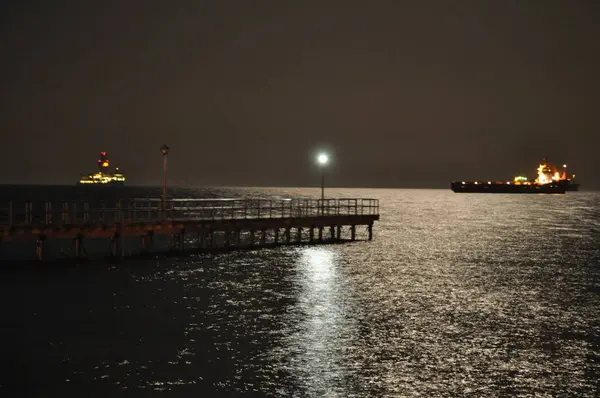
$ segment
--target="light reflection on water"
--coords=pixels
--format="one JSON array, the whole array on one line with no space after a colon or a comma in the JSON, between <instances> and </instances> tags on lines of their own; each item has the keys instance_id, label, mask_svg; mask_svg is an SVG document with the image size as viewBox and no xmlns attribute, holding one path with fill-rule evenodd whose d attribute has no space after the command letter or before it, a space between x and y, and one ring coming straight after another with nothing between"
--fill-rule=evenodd
<instances>
[{"instance_id":1,"label":"light reflection on water","mask_svg":"<svg viewBox=\"0 0 600 398\"><path fill-rule=\"evenodd\" d=\"M338 294L339 280L336 274L336 267L335 254L332 249L323 247L302 248L297 266L298 271L296 282L299 286L297 307L295 311L295 318L301 321L298 331L289 335L285 342L292 352L297 354L292 368L293 372L306 388L311 387L321 394L328 391L330 386L335 385L343 374L341 367L341 351L334 345L343 329L345 318L343 298Z\"/></svg>"},{"instance_id":2,"label":"light reflection on water","mask_svg":"<svg viewBox=\"0 0 600 398\"><path fill-rule=\"evenodd\" d=\"M444 191L376 190L341 191L346 196L376 196L381 199L382 221L376 224L374 241L340 245L292 247L139 261L111 267L81 268L31 275L15 274L3 279L2 298L27 297L6 310L13 327L2 329L3 344L18 360L11 383L30 389L50 387L63 393L78 391L166 391L184 397L194 393L284 396L567 396L597 396L600 364L600 224L600 194L584 192L562 196L459 195ZM36 381L26 387L25 377Z\"/></svg>"}]
</instances>

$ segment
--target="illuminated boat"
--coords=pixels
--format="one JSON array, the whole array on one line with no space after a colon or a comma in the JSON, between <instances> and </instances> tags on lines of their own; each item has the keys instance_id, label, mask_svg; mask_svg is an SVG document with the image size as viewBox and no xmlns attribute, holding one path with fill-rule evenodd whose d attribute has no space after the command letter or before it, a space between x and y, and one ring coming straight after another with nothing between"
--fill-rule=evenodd
<instances>
[{"instance_id":1,"label":"illuminated boat","mask_svg":"<svg viewBox=\"0 0 600 398\"><path fill-rule=\"evenodd\" d=\"M124 186L126 178L120 171L118 166L115 168L114 172L109 172L110 162L106 152L100 152L100 158L97 162L98 166L98 172L91 174L82 176L78 182L78 185L97 185L120 186Z\"/></svg>"},{"instance_id":2,"label":"illuminated boat","mask_svg":"<svg viewBox=\"0 0 600 398\"><path fill-rule=\"evenodd\" d=\"M457 193L514 193L523 194L527 193L536 194L564 194L567 190L567 184L560 182L555 182L546 184L530 183L523 183L488 181L471 181L459 182L453 181L451 184L451 189Z\"/></svg>"},{"instance_id":3,"label":"illuminated boat","mask_svg":"<svg viewBox=\"0 0 600 398\"><path fill-rule=\"evenodd\" d=\"M511 181L455 181L451 182L451 190L457 193L518 193L522 194L526 193L537 194L563 194L567 191L577 191L580 185L574 181L575 175L569 178L566 171L567 165L563 165L563 169L562 173L552 164L545 157L539 165L537 169L538 178L531 180L524 176L517 176Z\"/></svg>"}]
</instances>

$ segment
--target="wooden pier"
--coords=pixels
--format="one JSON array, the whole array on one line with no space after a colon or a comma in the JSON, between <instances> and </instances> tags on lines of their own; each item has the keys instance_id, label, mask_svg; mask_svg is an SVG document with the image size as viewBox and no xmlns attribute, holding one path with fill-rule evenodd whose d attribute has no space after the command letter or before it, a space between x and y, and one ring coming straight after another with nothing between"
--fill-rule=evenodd
<instances>
[{"instance_id":1,"label":"wooden pier","mask_svg":"<svg viewBox=\"0 0 600 398\"><path fill-rule=\"evenodd\" d=\"M367 239L372 240L374 222L379 219L379 199L345 198L320 200L310 199L174 199L163 202L159 199L130 199L118 201L109 206L104 203L77 202L11 203L0 209L0 227L2 243L30 240L36 243L33 258L40 260L44 259L44 247L46 242L52 239L69 239L72 244L71 254L77 258L86 256L85 244L87 239L103 238L107 240L108 254L113 257L125 257L125 238L131 244L137 245L140 253L152 251L155 236L170 235L170 250L201 250L262 247L287 244L353 241L357 239L357 227L366 227Z\"/></svg>"}]
</instances>

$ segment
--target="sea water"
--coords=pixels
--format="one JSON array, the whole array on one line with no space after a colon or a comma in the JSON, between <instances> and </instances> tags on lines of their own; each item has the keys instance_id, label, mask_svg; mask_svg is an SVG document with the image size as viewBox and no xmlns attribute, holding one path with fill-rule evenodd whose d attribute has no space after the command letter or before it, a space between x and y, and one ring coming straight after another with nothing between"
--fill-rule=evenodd
<instances>
[{"instance_id":1,"label":"sea water","mask_svg":"<svg viewBox=\"0 0 600 398\"><path fill-rule=\"evenodd\" d=\"M3 267L0 279L2 318L0 325L0 396L150 396L164 392L171 396L405 396L416 397L495 396L598 396L600 373L600 192L576 192L563 195L511 195L455 194L448 190L402 190L330 189L327 196L380 198L381 220L374 226L374 240L335 245L293 246L215 254L192 253L176 257L155 256L116 264L97 262L86 265L38 267ZM169 194L180 197L318 197L318 189L277 189L223 188L196 190L173 190ZM16 200L87 200L89 193L69 187L4 187L0 198ZM158 189L125 188L104 192L102 199L159 195Z\"/></svg>"}]
</instances>

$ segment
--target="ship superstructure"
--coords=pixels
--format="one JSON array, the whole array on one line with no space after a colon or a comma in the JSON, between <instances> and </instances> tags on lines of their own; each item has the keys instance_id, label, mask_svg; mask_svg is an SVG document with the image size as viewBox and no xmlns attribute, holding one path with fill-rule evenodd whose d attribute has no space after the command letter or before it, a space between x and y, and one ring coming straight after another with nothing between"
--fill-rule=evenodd
<instances>
[{"instance_id":1,"label":"ship superstructure","mask_svg":"<svg viewBox=\"0 0 600 398\"><path fill-rule=\"evenodd\" d=\"M537 172L537 178L535 179L535 183L540 184L548 184L554 182L561 182L566 183L567 191L577 191L579 187L579 183L575 183L575 174L573 174L569 177L567 174L567 165L563 164L562 170L560 170L553 164L549 162L547 157L543 157L542 162L538 165Z\"/></svg>"},{"instance_id":2,"label":"ship superstructure","mask_svg":"<svg viewBox=\"0 0 600 398\"><path fill-rule=\"evenodd\" d=\"M124 185L126 178L120 171L119 167L115 167L114 172L110 172L110 161L106 152L100 152L100 157L97 162L98 168L98 172L91 174L82 176L77 184L86 185Z\"/></svg>"}]
</instances>

